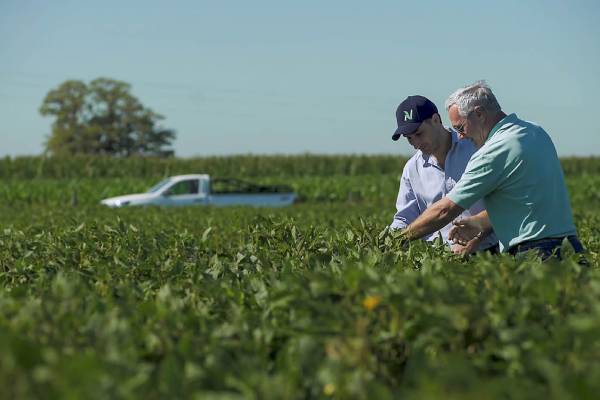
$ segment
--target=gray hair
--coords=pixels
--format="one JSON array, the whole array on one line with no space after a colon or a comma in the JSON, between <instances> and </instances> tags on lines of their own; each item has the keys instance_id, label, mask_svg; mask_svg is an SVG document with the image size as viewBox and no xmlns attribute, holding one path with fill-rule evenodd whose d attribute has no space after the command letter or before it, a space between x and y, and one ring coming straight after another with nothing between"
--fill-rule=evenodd
<instances>
[{"instance_id":1,"label":"gray hair","mask_svg":"<svg viewBox=\"0 0 600 400\"><path fill-rule=\"evenodd\" d=\"M460 116L465 117L468 115L478 106L489 113L493 113L501 111L501 108L497 100L488 84L484 80L480 80L471 85L459 89L450 95L445 102L445 107L447 111L451 106L456 105Z\"/></svg>"}]
</instances>

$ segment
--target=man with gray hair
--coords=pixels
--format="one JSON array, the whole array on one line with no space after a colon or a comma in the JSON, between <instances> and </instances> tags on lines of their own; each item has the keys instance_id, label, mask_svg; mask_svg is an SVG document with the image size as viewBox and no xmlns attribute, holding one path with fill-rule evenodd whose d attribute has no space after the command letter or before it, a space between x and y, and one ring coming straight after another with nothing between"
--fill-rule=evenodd
<instances>
[{"instance_id":1,"label":"man with gray hair","mask_svg":"<svg viewBox=\"0 0 600 400\"><path fill-rule=\"evenodd\" d=\"M501 251L513 254L534 249L543 260L555 255L560 258L560 246L566 237L577 253L583 252L583 248L577 237L564 177L555 148L548 134L539 125L521 120L515 114L505 115L490 88L485 82L480 81L460 89L449 96L446 106L451 124L461 136L472 141L478 149L471 158L463 175L448 195L435 203L403 231L407 239L421 238L454 220L463 210L482 198L487 210L477 215L457 222L448 237L463 245L493 229L499 239Z\"/></svg>"}]
</instances>

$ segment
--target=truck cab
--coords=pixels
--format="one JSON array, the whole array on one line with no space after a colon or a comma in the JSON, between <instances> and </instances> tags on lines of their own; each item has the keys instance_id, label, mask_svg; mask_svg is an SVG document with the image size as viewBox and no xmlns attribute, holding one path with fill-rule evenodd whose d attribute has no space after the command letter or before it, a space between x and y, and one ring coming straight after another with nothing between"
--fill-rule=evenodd
<instances>
[{"instance_id":1,"label":"truck cab","mask_svg":"<svg viewBox=\"0 0 600 400\"><path fill-rule=\"evenodd\" d=\"M198 204L207 204L208 198L210 180L208 175L182 175L168 178L162 181L149 190L149 193L158 193L160 196L156 204L166 206L182 206Z\"/></svg>"},{"instance_id":2,"label":"truck cab","mask_svg":"<svg viewBox=\"0 0 600 400\"><path fill-rule=\"evenodd\" d=\"M176 206L205 205L225 206L233 205L268 206L275 207L289 205L295 202L296 196L291 187L284 185L259 185L231 178L211 180L210 176L206 174L191 174L187 175L180 175L167 178L155 185L145 193L133 194L114 197L102 200L101 204L111 207L117 207L141 205L154 205L171 207Z\"/></svg>"}]
</instances>

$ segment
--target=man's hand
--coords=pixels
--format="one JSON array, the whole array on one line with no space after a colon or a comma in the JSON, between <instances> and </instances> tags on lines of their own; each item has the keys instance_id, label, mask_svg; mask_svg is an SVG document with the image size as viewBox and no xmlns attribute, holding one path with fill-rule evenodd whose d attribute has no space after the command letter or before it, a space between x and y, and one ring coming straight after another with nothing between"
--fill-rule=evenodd
<instances>
[{"instance_id":1,"label":"man's hand","mask_svg":"<svg viewBox=\"0 0 600 400\"><path fill-rule=\"evenodd\" d=\"M453 253L465 256L466 255L470 254L475 252L478 246L481 242L481 237L475 237L464 245L460 244L456 244L452 245L451 249Z\"/></svg>"},{"instance_id":2,"label":"man's hand","mask_svg":"<svg viewBox=\"0 0 600 400\"><path fill-rule=\"evenodd\" d=\"M476 239L480 239L483 235L483 227L478 223L476 219L470 218L464 218L460 220L454 221L451 223L455 226L449 231L448 239L462 246L466 246L470 242Z\"/></svg>"},{"instance_id":3,"label":"man's hand","mask_svg":"<svg viewBox=\"0 0 600 400\"><path fill-rule=\"evenodd\" d=\"M380 232L378 236L379 246L380 249L384 249L388 246L393 242L399 242L402 249L408 248L409 240L407 239L404 231L399 229L393 228L387 226Z\"/></svg>"},{"instance_id":4,"label":"man's hand","mask_svg":"<svg viewBox=\"0 0 600 400\"><path fill-rule=\"evenodd\" d=\"M492 227L487 212L488 211L483 211L476 215L452 222L454 226L449 233L449 240L464 246L476 237L482 238L492 231Z\"/></svg>"},{"instance_id":5,"label":"man's hand","mask_svg":"<svg viewBox=\"0 0 600 400\"><path fill-rule=\"evenodd\" d=\"M443 197L429 207L414 221L402 232L408 240L412 240L419 239L441 229L464 211L465 210L453 202L446 197Z\"/></svg>"}]
</instances>

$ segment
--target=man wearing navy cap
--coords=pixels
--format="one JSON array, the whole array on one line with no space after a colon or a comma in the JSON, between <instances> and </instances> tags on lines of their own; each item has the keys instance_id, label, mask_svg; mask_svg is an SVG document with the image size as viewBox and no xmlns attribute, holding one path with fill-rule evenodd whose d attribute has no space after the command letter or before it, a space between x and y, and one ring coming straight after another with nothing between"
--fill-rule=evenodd
<instances>
[{"instance_id":1,"label":"man wearing navy cap","mask_svg":"<svg viewBox=\"0 0 600 400\"><path fill-rule=\"evenodd\" d=\"M463 137L474 143L478 150L471 158L461 179L446 197L437 200L403 231L405 239L416 239L430 234L445 226L461 213L476 202L485 199L486 211L455 224L449 236L464 244L476 235L493 228L499 239L501 251L513 254L533 250L543 259L561 256L560 252L563 241L569 241L576 253L583 253L584 249L577 236L564 177L554 144L548 134L539 125L522 120L514 114L504 114L489 86L483 80L455 91L446 102L449 118L456 131Z\"/></svg>"},{"instance_id":2,"label":"man wearing navy cap","mask_svg":"<svg viewBox=\"0 0 600 400\"><path fill-rule=\"evenodd\" d=\"M406 164L402 174L396 205L397 210L390 228L395 229L404 229L428 208L432 204L446 195L461 177L469 160L476 149L470 141L460 139L455 131L447 129L443 126L436 105L423 96L409 96L397 107L396 116L398 127L392 137L393 141L405 136L410 144L418 151ZM476 250L493 249L497 246L497 238L491 233L484 237L479 237L465 245L454 244L453 251L459 253L469 253ZM461 218L467 218L484 210L482 202L477 202L463 212ZM452 223L438 229L442 238L448 245L452 245L448 237ZM438 236L437 230L423 237L431 242Z\"/></svg>"}]
</instances>

